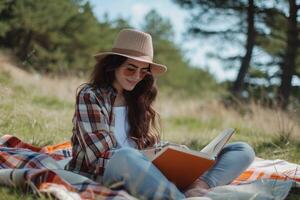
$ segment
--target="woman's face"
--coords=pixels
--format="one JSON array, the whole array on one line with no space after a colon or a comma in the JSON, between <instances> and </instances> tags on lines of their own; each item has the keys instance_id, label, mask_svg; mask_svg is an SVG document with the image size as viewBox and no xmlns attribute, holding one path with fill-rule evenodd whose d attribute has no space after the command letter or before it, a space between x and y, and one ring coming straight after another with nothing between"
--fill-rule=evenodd
<instances>
[{"instance_id":1,"label":"woman's face","mask_svg":"<svg viewBox=\"0 0 300 200\"><path fill-rule=\"evenodd\" d=\"M124 90L130 91L133 90L137 83L139 83L146 75L150 74L150 71L149 64L144 62L138 61L128 58L120 67L115 70L115 80L113 84L113 86L119 91L117 92L121 92Z\"/></svg>"}]
</instances>

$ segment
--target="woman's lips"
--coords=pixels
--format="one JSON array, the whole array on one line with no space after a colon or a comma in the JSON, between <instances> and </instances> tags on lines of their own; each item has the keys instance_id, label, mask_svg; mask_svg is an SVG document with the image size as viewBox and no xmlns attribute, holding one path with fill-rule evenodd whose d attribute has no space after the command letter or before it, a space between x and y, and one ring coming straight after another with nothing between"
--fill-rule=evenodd
<instances>
[{"instance_id":1,"label":"woman's lips","mask_svg":"<svg viewBox=\"0 0 300 200\"><path fill-rule=\"evenodd\" d=\"M137 81L133 81L127 80L130 84L135 85L137 84Z\"/></svg>"}]
</instances>

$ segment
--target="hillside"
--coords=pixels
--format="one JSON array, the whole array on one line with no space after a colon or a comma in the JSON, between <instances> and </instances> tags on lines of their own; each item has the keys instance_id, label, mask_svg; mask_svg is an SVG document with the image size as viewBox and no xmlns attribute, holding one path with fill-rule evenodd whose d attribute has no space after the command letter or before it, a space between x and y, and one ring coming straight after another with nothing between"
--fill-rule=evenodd
<instances>
[{"instance_id":1,"label":"hillside","mask_svg":"<svg viewBox=\"0 0 300 200\"><path fill-rule=\"evenodd\" d=\"M158 99L155 105L161 116L165 138L178 142L189 142L195 138L204 137L200 140L203 144L224 128L229 127L233 127L237 128L240 135L235 139L245 139L252 138L249 143L255 144L266 140L266 142L280 136L292 139L299 138L300 128L298 113L285 113L277 109L271 109L263 108L254 103L234 108L227 108L217 99L208 99L202 100L198 98L183 98L174 91L171 94L169 90L168 93L159 93ZM1 110L7 115L2 115L0 123L0 132L4 133L25 134L24 131L29 130L33 137L35 133L47 135L47 133L56 134L63 132L68 136L71 129L71 121L76 89L84 80L74 77L55 78L27 72L17 67L10 56L1 54L0 57L0 74ZM19 127L20 123L25 123L26 120L31 127ZM54 129L48 129L50 125Z\"/></svg>"},{"instance_id":2,"label":"hillside","mask_svg":"<svg viewBox=\"0 0 300 200\"><path fill-rule=\"evenodd\" d=\"M163 127L163 138L174 142L183 143L195 149L199 149L203 146L212 138L226 127L233 127L237 129L237 133L233 136L232 141L242 140L251 144L255 149L258 156L267 159L285 159L292 162L300 163L300 117L296 112L292 113L285 113L277 109L270 109L264 108L254 103L245 106L241 106L234 109L226 107L216 99L183 98L175 93L160 93L157 101L155 105L161 116ZM73 113L76 88L85 81L75 77L53 78L27 72L17 67L9 56L1 54L0 60L0 135L7 134L13 134L27 141L36 145L53 144L70 139L72 126L71 121ZM3 193L8 195L7 200L10 198L7 191Z\"/></svg>"}]
</instances>

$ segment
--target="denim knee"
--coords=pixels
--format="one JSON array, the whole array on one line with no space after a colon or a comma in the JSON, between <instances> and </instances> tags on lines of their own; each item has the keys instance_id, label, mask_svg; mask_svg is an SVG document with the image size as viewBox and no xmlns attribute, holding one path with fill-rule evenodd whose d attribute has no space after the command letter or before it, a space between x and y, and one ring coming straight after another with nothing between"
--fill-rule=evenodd
<instances>
[{"instance_id":1,"label":"denim knee","mask_svg":"<svg viewBox=\"0 0 300 200\"><path fill-rule=\"evenodd\" d=\"M117 150L107 164L106 169L104 173L103 178L104 185L109 186L116 183L121 184L124 189L128 191L131 195L136 196L140 199L183 199L184 197L182 193L171 183L164 177L158 169L154 167L150 161L141 153L137 150L132 148L122 148Z\"/></svg>"},{"instance_id":2,"label":"denim knee","mask_svg":"<svg viewBox=\"0 0 300 200\"><path fill-rule=\"evenodd\" d=\"M123 167L129 167L136 163L137 162L141 159L145 159L144 155L137 150L132 148L127 147L123 147L121 148L115 152L111 159L111 160L115 160L112 162L117 162L118 166L121 162ZM115 165L114 167L116 167Z\"/></svg>"},{"instance_id":3,"label":"denim knee","mask_svg":"<svg viewBox=\"0 0 300 200\"><path fill-rule=\"evenodd\" d=\"M136 167L139 162L138 158L139 159L143 159L143 155L137 150L128 147L124 147L117 150L107 163L105 171L103 175L103 179L105 183L108 180L113 180L112 176L116 179L123 179L129 176L130 169L133 167Z\"/></svg>"},{"instance_id":4,"label":"denim knee","mask_svg":"<svg viewBox=\"0 0 300 200\"><path fill-rule=\"evenodd\" d=\"M120 159L124 159L126 160L136 158L138 156L139 158L142 154L137 150L132 148L127 147L123 147L118 150L117 150L113 156L115 156L119 158Z\"/></svg>"},{"instance_id":5,"label":"denim knee","mask_svg":"<svg viewBox=\"0 0 300 200\"><path fill-rule=\"evenodd\" d=\"M229 144L230 151L237 151L239 152L238 156L239 156L240 161L242 161L246 164L247 163L250 165L253 161L255 158L255 153L253 149L248 143L244 142L234 142Z\"/></svg>"}]
</instances>

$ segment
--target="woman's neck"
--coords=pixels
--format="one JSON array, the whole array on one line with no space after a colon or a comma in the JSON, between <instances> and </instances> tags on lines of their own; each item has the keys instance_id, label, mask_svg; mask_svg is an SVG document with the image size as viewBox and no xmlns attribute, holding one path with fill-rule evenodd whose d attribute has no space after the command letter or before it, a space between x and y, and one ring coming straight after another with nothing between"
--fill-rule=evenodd
<instances>
[{"instance_id":1,"label":"woman's neck","mask_svg":"<svg viewBox=\"0 0 300 200\"><path fill-rule=\"evenodd\" d=\"M124 99L123 93L119 93L119 91L114 102L114 105L112 106L125 106L126 104L125 97Z\"/></svg>"},{"instance_id":2,"label":"woman's neck","mask_svg":"<svg viewBox=\"0 0 300 200\"><path fill-rule=\"evenodd\" d=\"M117 90L117 95L113 106L125 106L126 104L123 93L123 89L116 81L113 83L113 87Z\"/></svg>"}]
</instances>

